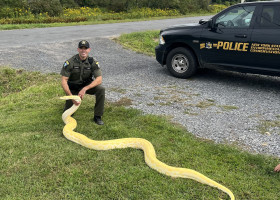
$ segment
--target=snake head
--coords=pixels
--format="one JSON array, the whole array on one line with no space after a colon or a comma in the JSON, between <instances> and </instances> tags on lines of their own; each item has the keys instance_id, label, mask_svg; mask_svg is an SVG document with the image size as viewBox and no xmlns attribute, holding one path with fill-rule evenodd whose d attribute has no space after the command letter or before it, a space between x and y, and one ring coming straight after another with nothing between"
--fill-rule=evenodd
<instances>
[{"instance_id":1,"label":"snake head","mask_svg":"<svg viewBox=\"0 0 280 200\"><path fill-rule=\"evenodd\" d=\"M78 102L81 102L81 98L80 97L76 95L71 95L73 96L64 96L59 98L62 100L74 100Z\"/></svg>"}]
</instances>

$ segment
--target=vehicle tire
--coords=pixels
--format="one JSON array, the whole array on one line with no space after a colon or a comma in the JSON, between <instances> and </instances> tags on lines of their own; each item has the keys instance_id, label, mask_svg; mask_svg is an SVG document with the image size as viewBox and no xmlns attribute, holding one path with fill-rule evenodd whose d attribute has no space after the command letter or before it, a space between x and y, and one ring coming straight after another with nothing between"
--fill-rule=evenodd
<instances>
[{"instance_id":1,"label":"vehicle tire","mask_svg":"<svg viewBox=\"0 0 280 200\"><path fill-rule=\"evenodd\" d=\"M188 78L192 76L196 72L197 68L197 62L194 54L188 49L182 47L178 47L170 51L168 55L167 54L167 58L166 62L167 68L172 75L179 78Z\"/></svg>"}]
</instances>

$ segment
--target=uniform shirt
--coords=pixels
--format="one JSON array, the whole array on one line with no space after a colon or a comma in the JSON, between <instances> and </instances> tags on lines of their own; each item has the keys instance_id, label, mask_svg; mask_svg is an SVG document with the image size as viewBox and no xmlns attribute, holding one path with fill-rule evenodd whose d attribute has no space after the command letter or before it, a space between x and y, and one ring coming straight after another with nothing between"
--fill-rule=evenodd
<instances>
[{"instance_id":1,"label":"uniform shirt","mask_svg":"<svg viewBox=\"0 0 280 200\"><path fill-rule=\"evenodd\" d=\"M78 84L82 84L86 82L91 82L93 77L95 78L99 76L102 76L101 71L101 70L97 61L96 61L92 58L87 57L85 61L80 60L79 54L77 54L65 62L61 70L61 75L69 78L67 83ZM93 60L92 64L90 64L89 59Z\"/></svg>"}]
</instances>

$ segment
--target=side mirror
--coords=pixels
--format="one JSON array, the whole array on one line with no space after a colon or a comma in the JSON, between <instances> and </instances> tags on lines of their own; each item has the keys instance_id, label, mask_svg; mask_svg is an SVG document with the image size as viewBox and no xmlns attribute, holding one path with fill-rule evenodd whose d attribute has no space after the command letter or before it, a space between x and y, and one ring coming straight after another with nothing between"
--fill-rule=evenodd
<instances>
[{"instance_id":1,"label":"side mirror","mask_svg":"<svg viewBox=\"0 0 280 200\"><path fill-rule=\"evenodd\" d=\"M209 20L202 19L200 21L199 19L199 24L202 24L200 25L207 23L208 21Z\"/></svg>"}]
</instances>

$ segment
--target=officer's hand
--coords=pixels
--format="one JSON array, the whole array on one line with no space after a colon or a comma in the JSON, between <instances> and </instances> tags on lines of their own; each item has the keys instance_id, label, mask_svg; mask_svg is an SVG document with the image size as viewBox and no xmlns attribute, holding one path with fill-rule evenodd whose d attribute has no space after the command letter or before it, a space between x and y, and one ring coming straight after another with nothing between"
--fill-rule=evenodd
<instances>
[{"instance_id":1,"label":"officer's hand","mask_svg":"<svg viewBox=\"0 0 280 200\"><path fill-rule=\"evenodd\" d=\"M276 172L279 172L280 170L280 164L279 164L275 167L274 171Z\"/></svg>"},{"instance_id":2,"label":"officer's hand","mask_svg":"<svg viewBox=\"0 0 280 200\"><path fill-rule=\"evenodd\" d=\"M81 103L74 100L72 100L73 104L75 104L77 106Z\"/></svg>"},{"instance_id":3,"label":"officer's hand","mask_svg":"<svg viewBox=\"0 0 280 200\"><path fill-rule=\"evenodd\" d=\"M78 96L82 99L83 99L84 94L85 96L86 91L87 90L83 89L79 92Z\"/></svg>"}]
</instances>

